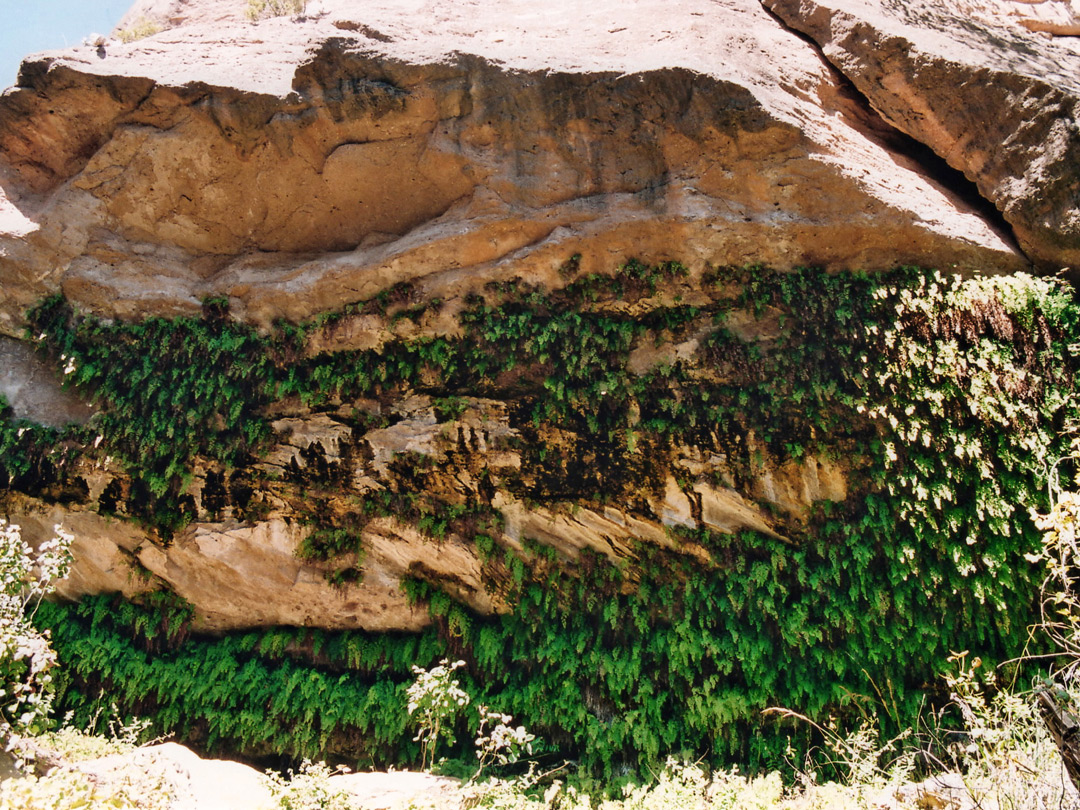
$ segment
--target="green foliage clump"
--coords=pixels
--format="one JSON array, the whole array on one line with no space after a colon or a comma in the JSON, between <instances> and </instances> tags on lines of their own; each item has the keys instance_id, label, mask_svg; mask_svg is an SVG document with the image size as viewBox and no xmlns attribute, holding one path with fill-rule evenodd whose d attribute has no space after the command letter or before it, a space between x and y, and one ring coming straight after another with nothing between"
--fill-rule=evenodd
<instances>
[{"instance_id":1,"label":"green foliage clump","mask_svg":"<svg viewBox=\"0 0 1080 810\"><path fill-rule=\"evenodd\" d=\"M77 497L77 493L65 492L63 487L57 488L62 480L65 468L78 456L80 447L87 444L87 430L76 427L58 429L15 417L11 407L4 397L0 394L0 491L9 489L34 494L46 492L61 501Z\"/></svg>"},{"instance_id":2,"label":"green foliage clump","mask_svg":"<svg viewBox=\"0 0 1080 810\"><path fill-rule=\"evenodd\" d=\"M306 0L248 0L245 13L249 20L254 21L267 17L273 17L289 15L302 15L306 9Z\"/></svg>"},{"instance_id":3,"label":"green foliage clump","mask_svg":"<svg viewBox=\"0 0 1080 810\"><path fill-rule=\"evenodd\" d=\"M303 760L298 771L288 770L288 778L272 770L266 773L266 783L270 791L275 807L281 810L363 810L362 806L355 796L346 791L336 787L330 781L331 777L337 775L339 771L330 769L324 762L314 763L309 760Z\"/></svg>"},{"instance_id":4,"label":"green foliage clump","mask_svg":"<svg viewBox=\"0 0 1080 810\"><path fill-rule=\"evenodd\" d=\"M191 459L197 454L235 464L267 437L269 428L256 411L273 396L274 355L253 329L229 322L222 317L164 319L155 317L139 323L111 323L75 314L62 298L52 297L28 312L30 327L66 362L65 373L68 383L88 392L103 405L100 429L112 447L133 465L133 471L146 485L152 495L161 497L188 479Z\"/></svg>"},{"instance_id":5,"label":"green foliage clump","mask_svg":"<svg viewBox=\"0 0 1080 810\"><path fill-rule=\"evenodd\" d=\"M284 344L270 344L251 329L228 321L220 307L209 301L204 318L148 319L139 323L111 323L75 313L64 299L54 295L28 312L29 330L62 361L65 381L90 395L103 406L97 425L109 448L126 461L131 474L146 495L145 518L169 530L184 521L182 489L190 477L191 462L196 454L236 465L268 437L270 429L257 410L274 396L275 351L288 351Z\"/></svg>"},{"instance_id":6,"label":"green foliage clump","mask_svg":"<svg viewBox=\"0 0 1080 810\"><path fill-rule=\"evenodd\" d=\"M348 529L340 528L320 528L313 529L301 542L297 550L297 556L305 560L327 560L339 556L352 553L362 556L363 552L362 540L356 532Z\"/></svg>"},{"instance_id":7,"label":"green foliage clump","mask_svg":"<svg viewBox=\"0 0 1080 810\"><path fill-rule=\"evenodd\" d=\"M169 622L170 611L98 595L74 605L43 603L37 617L40 625L49 629L62 661L58 680L63 711L71 712L74 723L87 726L101 713L95 696L104 691L110 698L152 720L155 729L218 750L224 746L252 754L276 753L297 758L323 756L330 752L383 766L414 761L419 752L408 731L407 692L416 662L431 664L446 651L435 632L416 635L337 633L291 629L236 634L222 639L186 638L167 648L151 643ZM320 654L329 665L313 666L304 660Z\"/></svg>"},{"instance_id":8,"label":"green foliage clump","mask_svg":"<svg viewBox=\"0 0 1080 810\"><path fill-rule=\"evenodd\" d=\"M433 395L443 419L455 418L465 396L497 396L511 403L518 431L557 427L592 447L605 475L624 470L628 486L647 486L650 465L680 444L732 454L737 486L752 480L765 452L781 462L843 457L851 488L843 502L817 504L806 523L792 522L787 537L693 531L676 539L707 550L710 560L642 548L622 566L586 554L574 565L532 547L504 558L494 546L499 525L487 504L447 504L424 491L429 471L418 458L394 470L401 487L368 496L353 523L322 526L305 553L330 557L352 549L364 520L380 515L406 516L432 537L473 537L511 610L506 616L476 617L416 572L405 588L429 606L435 629L387 644L365 635L326 636L320 647L334 664L318 667L301 662L315 640L278 633L172 643L152 661L127 639L133 630L116 608L50 608L49 621L62 656L87 685L103 680L166 729L250 748L264 740L299 757L332 749L391 761L402 742L403 686L411 665L429 666L443 656L464 660L478 700L505 708L587 769L648 768L685 749L719 762L776 763L799 730L759 717L766 705L784 704L808 715L844 711L847 695L881 694L894 730L910 722L951 649L968 649L991 660L1019 653L1036 610L1039 569L1023 557L1041 548L1028 509L1046 510L1044 459L1061 456L1060 427L1077 416L1073 395L1080 313L1066 286L1022 276L963 280L906 269L879 275L720 269L706 281L714 301L694 308L658 305L645 321L596 304L617 296L644 298L683 276L676 265L665 270L627 269L546 294L520 284L496 285L470 301L457 336L391 341L380 350L302 356L282 333L267 339L214 319L106 325L73 315L56 300L38 310L35 321L81 385L95 386L116 420L125 412L132 425L107 424L106 435L137 470L142 446L158 440L145 476L166 492L180 485L195 453L232 463L265 436L259 405L292 394L315 406L360 396L390 401L411 390ZM693 325L700 340L692 361L673 359L639 375L630 371L630 353L651 335L681 335ZM200 436L183 425L164 433L175 398L217 429ZM164 376L168 395L118 389L127 373ZM188 355L168 352L191 341L199 368L171 368ZM222 344L235 346L221 369L203 361ZM164 688L171 678L196 678L191 689ZM315 714L329 703L368 710ZM760 319L756 337L745 336L747 317ZM281 707L281 721L267 719L266 705ZM415 761L416 747L403 746L401 758ZM248 675L213 683L226 670Z\"/></svg>"},{"instance_id":9,"label":"green foliage clump","mask_svg":"<svg viewBox=\"0 0 1080 810\"><path fill-rule=\"evenodd\" d=\"M104 786L88 774L74 770L59 770L42 777L28 775L6 780L0 784L0 810L166 810L173 804L163 779L154 780L128 773Z\"/></svg>"}]
</instances>

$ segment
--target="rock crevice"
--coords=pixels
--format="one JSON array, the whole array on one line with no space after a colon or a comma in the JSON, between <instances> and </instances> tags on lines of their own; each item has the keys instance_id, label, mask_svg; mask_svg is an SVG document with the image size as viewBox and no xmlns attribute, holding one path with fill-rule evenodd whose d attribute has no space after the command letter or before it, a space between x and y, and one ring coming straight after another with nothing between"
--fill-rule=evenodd
<instances>
[{"instance_id":1,"label":"rock crevice","mask_svg":"<svg viewBox=\"0 0 1080 810\"><path fill-rule=\"evenodd\" d=\"M1075 78L1080 52L1068 41L1047 39L1025 29L1018 21L1019 2L971 3L947 12L926 2L896 4L874 0L763 0L763 4L793 29L809 37L834 67L847 77L885 121L926 146L969 179L1008 222L1024 252L1041 268L1054 271L1064 267L1075 273L1080 255L1080 210L1077 206L1074 154L1080 137L1075 115L1079 89ZM958 24L957 13L967 16L966 24Z\"/></svg>"}]
</instances>

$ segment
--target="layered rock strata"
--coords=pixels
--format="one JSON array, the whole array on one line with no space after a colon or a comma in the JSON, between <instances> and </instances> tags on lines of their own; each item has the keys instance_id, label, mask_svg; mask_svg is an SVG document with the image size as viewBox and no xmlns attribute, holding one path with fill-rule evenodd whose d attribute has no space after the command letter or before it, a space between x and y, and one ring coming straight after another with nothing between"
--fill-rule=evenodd
<instances>
[{"instance_id":1,"label":"layered rock strata","mask_svg":"<svg viewBox=\"0 0 1080 810\"><path fill-rule=\"evenodd\" d=\"M845 499L845 478L838 463L811 457L798 462L776 460L761 442L747 449L760 459L751 479L734 468L735 460L689 447L637 460L643 466L622 480L592 467L598 460L586 437L550 429L530 436L532 445L551 449L543 464L524 448L522 431L511 427L504 403L468 399L457 418L439 420L428 396L407 399L390 427L359 431L351 418L324 413L280 419L272 424L281 440L256 467L253 488L236 472L202 469L190 487L195 523L162 544L159 535L130 524L131 480L115 462L84 462L65 473L70 481L84 482L84 496L49 505L13 493L6 498L8 513L18 515L25 537L40 543L58 522L75 535L76 567L58 591L72 599L88 594L120 592L130 597L165 586L197 607L196 629L215 632L255 626L297 625L374 631L417 630L431 623L427 610L408 599L400 587L402 579L415 577L439 586L481 616L506 611L507 571L487 564L492 548L524 551L523 543L539 542L554 549L572 565L584 550L617 561L635 557L639 541L692 556L711 566L709 551L672 535L671 527L731 533L748 528L781 538L786 525L802 524L812 503ZM484 532L492 545L485 555L465 517L435 530L419 516L393 510L364 516L363 499L412 491L436 499L432 521L451 504L483 504ZM322 561L297 555L304 540L328 525L351 535L350 546ZM622 497L605 503L588 498L591 481L571 482L582 477L620 489ZM538 495L559 486L566 500ZM359 574L359 582L334 577L335 572ZM735 488L737 479L749 485L746 494ZM586 469L567 474L567 463Z\"/></svg>"},{"instance_id":2,"label":"layered rock strata","mask_svg":"<svg viewBox=\"0 0 1080 810\"><path fill-rule=\"evenodd\" d=\"M598 5L569 16L556 7L469 4L428 11L411 2L313 5L308 18L185 25L127 45L113 42L30 59L0 102L3 300L0 329L17 336L26 306L57 289L98 314L125 317L193 312L202 296L229 295L235 316L264 325L278 318L304 319L403 280L423 284L424 294L452 301L480 283L518 275L558 286L554 271L570 254L581 254L584 272L605 271L625 258L719 264L822 265L835 269L917 264L971 272L1013 271L1027 263L983 217L889 143L889 136L850 98L812 49L752 2Z\"/></svg>"}]
</instances>

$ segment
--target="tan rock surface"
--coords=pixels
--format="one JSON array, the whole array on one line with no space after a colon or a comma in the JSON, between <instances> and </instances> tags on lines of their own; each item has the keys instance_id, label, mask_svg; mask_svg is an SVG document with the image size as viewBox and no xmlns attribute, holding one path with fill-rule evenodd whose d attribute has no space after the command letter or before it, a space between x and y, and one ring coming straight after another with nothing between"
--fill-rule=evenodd
<instances>
[{"instance_id":1,"label":"tan rock surface","mask_svg":"<svg viewBox=\"0 0 1080 810\"><path fill-rule=\"evenodd\" d=\"M114 32L135 28L143 21L150 21L164 29L199 23L204 24L237 23L246 20L245 11L246 3L240 0L136 0L116 25Z\"/></svg>"},{"instance_id":2,"label":"tan rock surface","mask_svg":"<svg viewBox=\"0 0 1080 810\"><path fill-rule=\"evenodd\" d=\"M669 476L652 492L648 481L634 477L619 486L634 486L633 496L616 497L615 484L601 485L611 496L607 503L590 498L581 502L536 503L527 495L539 485L535 478L553 471L524 466L522 454L510 447L521 438L511 426L505 402L469 398L460 414L440 421L427 396L415 396L398 403L398 423L357 433L328 413L284 416L273 423L280 440L255 467L272 473L243 503L229 490L214 496L205 468L190 485L196 520L165 542L126 516L124 495L131 483L113 461L83 461L73 475L86 494L81 501L53 502L8 491L4 496L5 513L34 547L51 536L57 523L74 535L75 566L57 590L62 598L76 599L85 594L120 592L130 598L163 585L195 606L194 630L214 633L252 627L284 625L379 631L418 631L432 622L424 605L411 604L401 585L406 578L418 578L436 586L482 616L509 610L499 569L484 568L486 558L472 539L450 530L433 536L407 514L370 514L354 531L363 549L313 561L297 556L302 543L318 525L351 525L369 494L406 488L453 505L483 499L482 487L495 487L489 501L501 524L485 530L498 548L522 552L531 540L551 547L572 566L588 551L616 561L637 558L641 542L693 557L707 567L715 564L708 550L674 529L731 533L749 529L783 539L803 522L815 501L845 498L845 469L812 457L779 463L752 436L747 439L755 460L748 492L734 488L736 475L726 454L703 455L696 447L679 447L670 461L641 459L643 467L669 463L682 481ZM575 437L565 433L540 436L552 449L548 464L582 463ZM326 575L353 568L362 573L360 580L331 584ZM121 517L105 517L97 511L116 511ZM605 472L592 472L603 483ZM333 491L331 481L345 482Z\"/></svg>"},{"instance_id":3,"label":"tan rock surface","mask_svg":"<svg viewBox=\"0 0 1080 810\"><path fill-rule=\"evenodd\" d=\"M0 306L0 329L14 335L27 304L59 289L81 305L107 315L191 312L204 295L229 295L236 315L264 325L278 317L305 318L404 280L421 281L424 295L452 301L486 280L521 275L549 285L561 283L554 270L572 253L582 253L582 272L608 271L622 260L679 258L698 271L705 263L882 268L907 262L977 273L1016 270L1026 263L982 216L891 146L806 44L750 0L617 3L603 0L568 14L561 4L323 0L304 19L278 18L255 23L224 21L209 3L159 3L164 16L186 24L134 43L78 48L27 61L18 86L0 96L0 266L6 294Z\"/></svg>"},{"instance_id":4,"label":"tan rock surface","mask_svg":"<svg viewBox=\"0 0 1080 810\"><path fill-rule=\"evenodd\" d=\"M1080 141L1076 110L1080 96L1080 44L1073 38L1052 39L1026 30L1017 20L1038 15L1059 21L1072 18L1069 4L1048 3L1041 6L1003 0L942 5L921 0L899 3L882 0L763 0L764 4L794 29L807 34L889 123L923 143L972 180L1008 221L1026 253L1047 269L1080 268L1080 205L1077 201L1078 176L1075 157Z\"/></svg>"},{"instance_id":5,"label":"tan rock surface","mask_svg":"<svg viewBox=\"0 0 1080 810\"><path fill-rule=\"evenodd\" d=\"M274 518L253 525L195 523L164 548L132 522L104 518L92 512L10 496L6 506L13 522L21 526L25 539L34 546L52 536L53 526L59 524L75 535L73 550L76 561L69 576L56 587L59 596L74 600L85 594L121 592L129 598L164 584L196 607L195 630L215 632L248 627L289 625L378 631L422 629L431 621L425 609L408 604L399 582L413 564L424 563L426 570L465 582L471 571L474 584L462 592L477 609L490 614L492 603L480 589L477 559L458 544L441 545L409 528L384 524L365 534L366 558L362 583L331 586L323 576L329 565L306 564L296 557L296 546L309 529Z\"/></svg>"}]
</instances>

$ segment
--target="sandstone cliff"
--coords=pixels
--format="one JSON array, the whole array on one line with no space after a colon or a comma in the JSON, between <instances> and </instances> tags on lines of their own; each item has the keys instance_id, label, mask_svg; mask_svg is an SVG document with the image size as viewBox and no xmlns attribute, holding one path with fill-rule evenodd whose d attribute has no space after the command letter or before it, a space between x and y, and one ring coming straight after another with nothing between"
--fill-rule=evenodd
<instances>
[{"instance_id":1,"label":"sandstone cliff","mask_svg":"<svg viewBox=\"0 0 1080 810\"><path fill-rule=\"evenodd\" d=\"M276 626L434 635L496 682L472 628L500 628L507 645L600 612L617 636L596 643L620 656L634 627L654 655L653 622L704 641L691 673L701 733L750 716L753 706L829 672L815 705L834 699L858 648L914 690L950 643L1010 650L1035 577L1021 556L1037 542L1026 513L1043 491L1033 458L1053 452L1072 382L1069 294L1021 273L1076 268L1075 49L1017 25L1009 2L961 18L918 6L739 0L569 4L317 0L303 16L246 21L241 2L139 2L122 25L153 17L164 30L146 38L30 57L0 101L0 368L2 507L34 539L60 521L76 535L77 562L65 596L175 594L194 606L187 629L213 633ZM615 717L628 688L588 683L575 695L591 722L621 740ZM650 604L649 591L689 584L687 592ZM508 650L506 666L548 667ZM606 662L593 667L611 679L631 666ZM552 681L574 655L550 655ZM536 582L559 594L534 605ZM765 671L778 654L790 664L782 675ZM325 662L299 642L288 654ZM355 753L357 742L343 731L334 744Z\"/></svg>"},{"instance_id":2,"label":"sandstone cliff","mask_svg":"<svg viewBox=\"0 0 1080 810\"><path fill-rule=\"evenodd\" d=\"M461 4L433 10L407 3L313 4L306 17L245 21L239 3L177 3L135 6L125 22L151 17L170 29L127 46L116 41L30 59L0 102L3 213L1 328L18 338L27 306L58 290L79 308L104 317L192 314L206 296L227 296L233 316L265 328L279 318L301 321L408 282L412 299L442 301L441 311L413 326L411 336L446 333L468 296L493 282L519 278L552 290L567 284L559 269L574 254L579 276L608 272L626 259L683 261L693 274L675 295L700 304L697 280L706 267L749 264L877 269L908 263L973 273L1016 271L1029 262L966 186L877 117L883 106L872 75L831 56L873 108L803 41L754 3L598 4L571 16L558 7ZM994 163L964 161L919 130L904 126L968 174L1006 214L1032 259L1067 264L1071 253L1034 244L1032 217L1015 223L1016 195L1036 200L1060 242L1075 210L1031 174L1007 175L1020 161L991 141L976 147ZM43 374L12 355L4 390L18 415L53 423L76 415L54 394L34 398L32 376ZM1002 142L1010 115L1030 118L1029 105L1003 91L997 98L969 106L942 95L959 128L976 116L997 122ZM382 323L359 320L318 344L324 351L376 346L387 339ZM1061 118L1053 105L1027 123L1022 148L1040 150ZM302 621L319 612L291 609L277 615L271 598L255 616L245 604L231 622ZM761 495L761 482L729 503L739 516L720 519L724 529L767 525L742 498ZM672 494L655 513L678 523L691 512ZM288 560L297 532L277 528L275 544ZM795 503L820 499L816 484L795 483ZM1019 82L1063 47L1011 72ZM85 574L87 588L120 587L119 580ZM384 617L340 621L382 628L390 620ZM294 561L282 584L290 586L304 567ZM308 428L307 438L326 447L334 440ZM236 530L224 528L216 543L237 543ZM579 542L602 546L595 525ZM797 29L800 11L776 8ZM1055 187L1068 188L1070 174L1055 172ZM1015 46L1008 51L1012 63L1032 50ZM1013 188L1008 201L989 186ZM259 568L250 555L228 557ZM1035 36L1012 29L1014 40Z\"/></svg>"},{"instance_id":3,"label":"sandstone cliff","mask_svg":"<svg viewBox=\"0 0 1080 810\"><path fill-rule=\"evenodd\" d=\"M565 257L580 252L584 272L604 270L624 258L669 259L677 242L682 261L876 268L902 263L985 272L1020 269L1026 263L987 220L916 160L803 41L752 2L638 5L630 15L613 2L570 17L557 7L457 5L432 13L408 3L329 6L303 20L188 24L127 45L112 42L28 61L17 86L4 94L0 128L5 167L4 330L17 335L25 306L57 288L103 316L188 312L206 295L230 295L236 315L261 324L311 316L404 280L423 281L425 294L448 299L463 294L461 278L486 281L515 274L548 280Z\"/></svg>"}]
</instances>

